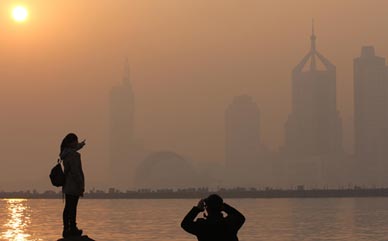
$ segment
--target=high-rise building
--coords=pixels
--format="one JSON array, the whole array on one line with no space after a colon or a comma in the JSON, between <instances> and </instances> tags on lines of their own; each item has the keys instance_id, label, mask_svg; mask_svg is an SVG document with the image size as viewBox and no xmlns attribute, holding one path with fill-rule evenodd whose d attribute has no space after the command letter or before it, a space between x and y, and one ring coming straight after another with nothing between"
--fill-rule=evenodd
<instances>
[{"instance_id":1,"label":"high-rise building","mask_svg":"<svg viewBox=\"0 0 388 241\"><path fill-rule=\"evenodd\" d=\"M336 67L320 53L316 50L316 37L313 26L311 38L311 46L309 52L293 70L292 75L292 110L285 125L285 143L284 150L287 155L297 158L315 157L331 155L338 153L342 150L342 126L340 117L336 103Z\"/></svg>"},{"instance_id":2,"label":"high-rise building","mask_svg":"<svg viewBox=\"0 0 388 241\"><path fill-rule=\"evenodd\" d=\"M227 108L225 112L226 153L226 167L232 170L245 169L251 167L258 161L258 154L260 146L260 117L259 108L249 95L244 95L235 97L232 103Z\"/></svg>"},{"instance_id":3,"label":"high-rise building","mask_svg":"<svg viewBox=\"0 0 388 241\"><path fill-rule=\"evenodd\" d=\"M357 161L357 167L363 172L359 177L363 183L370 184L381 184L387 175L388 159L387 161L388 153L388 78L387 69L385 58L376 56L373 46L362 47L361 56L354 59L354 124L355 144L354 148Z\"/></svg>"},{"instance_id":4,"label":"high-rise building","mask_svg":"<svg viewBox=\"0 0 388 241\"><path fill-rule=\"evenodd\" d=\"M116 180L116 182L124 183L125 181L128 186L130 181L129 177L133 177L133 167L130 157L133 150L134 140L134 96L131 85L129 73L129 66L127 60L124 67L124 74L122 82L118 85L112 88L110 95L110 151L111 173L115 180L118 176L122 180Z\"/></svg>"}]
</instances>

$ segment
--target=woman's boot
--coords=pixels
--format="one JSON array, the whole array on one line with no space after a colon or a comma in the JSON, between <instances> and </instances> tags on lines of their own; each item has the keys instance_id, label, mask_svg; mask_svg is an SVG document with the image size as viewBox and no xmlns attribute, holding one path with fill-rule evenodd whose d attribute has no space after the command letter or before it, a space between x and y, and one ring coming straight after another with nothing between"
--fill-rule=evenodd
<instances>
[{"instance_id":1,"label":"woman's boot","mask_svg":"<svg viewBox=\"0 0 388 241\"><path fill-rule=\"evenodd\" d=\"M70 235L70 230L68 225L64 226L62 234L63 238L69 237Z\"/></svg>"},{"instance_id":2,"label":"woman's boot","mask_svg":"<svg viewBox=\"0 0 388 241\"><path fill-rule=\"evenodd\" d=\"M70 228L69 232L70 236L81 236L83 232L82 229L78 229L75 225L74 227Z\"/></svg>"}]
</instances>

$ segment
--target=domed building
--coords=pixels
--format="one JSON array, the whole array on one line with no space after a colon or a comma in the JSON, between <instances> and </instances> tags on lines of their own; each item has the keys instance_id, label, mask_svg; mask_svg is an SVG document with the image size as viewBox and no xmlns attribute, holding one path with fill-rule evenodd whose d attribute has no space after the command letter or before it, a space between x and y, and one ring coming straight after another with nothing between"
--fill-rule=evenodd
<instances>
[{"instance_id":1,"label":"domed building","mask_svg":"<svg viewBox=\"0 0 388 241\"><path fill-rule=\"evenodd\" d=\"M199 185L199 177L193 166L185 159L181 156L171 151L160 151L158 152L154 152L149 155L141 162L136 171L135 180L135 186L139 188L149 188L153 189L160 188L173 188L194 187Z\"/></svg>"}]
</instances>

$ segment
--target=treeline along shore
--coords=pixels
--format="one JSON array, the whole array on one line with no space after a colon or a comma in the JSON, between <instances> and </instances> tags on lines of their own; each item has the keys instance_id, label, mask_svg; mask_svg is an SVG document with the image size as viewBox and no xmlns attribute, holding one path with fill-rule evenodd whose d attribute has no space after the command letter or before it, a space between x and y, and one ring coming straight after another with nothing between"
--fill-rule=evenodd
<instances>
[{"instance_id":1,"label":"treeline along shore","mask_svg":"<svg viewBox=\"0 0 388 241\"><path fill-rule=\"evenodd\" d=\"M196 199L205 197L212 193L217 193L226 198L336 198L359 197L388 197L388 188L364 188L356 186L351 188L325 189L306 189L302 186L299 186L294 189L277 189L267 188L263 189L249 188L233 188L229 189L221 188L213 190L206 188L169 189L158 189L154 190L150 189L139 189L135 191L126 191L124 192L114 188L111 188L106 191L93 189L85 193L84 198L89 199ZM62 193L50 190L48 191L40 192L33 190L35 191L0 192L0 198L4 199L9 198L38 199L57 199L62 198Z\"/></svg>"}]
</instances>

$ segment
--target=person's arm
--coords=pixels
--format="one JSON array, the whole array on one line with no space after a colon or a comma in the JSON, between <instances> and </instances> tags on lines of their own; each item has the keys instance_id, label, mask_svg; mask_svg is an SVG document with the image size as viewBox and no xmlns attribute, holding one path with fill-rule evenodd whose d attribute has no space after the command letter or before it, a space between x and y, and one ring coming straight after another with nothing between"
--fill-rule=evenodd
<instances>
[{"instance_id":1,"label":"person's arm","mask_svg":"<svg viewBox=\"0 0 388 241\"><path fill-rule=\"evenodd\" d=\"M200 228L199 227L199 223L194 221L197 216L200 212L204 211L204 201L201 199L198 204L198 205L193 207L184 218L181 223L181 227L187 232L195 235L198 234Z\"/></svg>"},{"instance_id":2,"label":"person's arm","mask_svg":"<svg viewBox=\"0 0 388 241\"><path fill-rule=\"evenodd\" d=\"M229 205L225 203L223 205L223 211L228 214L227 218L232 224L236 231L240 229L244 223L245 222L245 218L242 213L241 213L236 209Z\"/></svg>"},{"instance_id":3,"label":"person's arm","mask_svg":"<svg viewBox=\"0 0 388 241\"><path fill-rule=\"evenodd\" d=\"M201 212L199 208L197 207L193 207L184 218L181 223L181 227L187 232L196 235L198 232L198 225L194 220L199 213Z\"/></svg>"}]
</instances>

